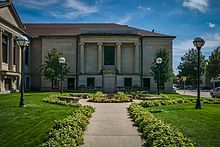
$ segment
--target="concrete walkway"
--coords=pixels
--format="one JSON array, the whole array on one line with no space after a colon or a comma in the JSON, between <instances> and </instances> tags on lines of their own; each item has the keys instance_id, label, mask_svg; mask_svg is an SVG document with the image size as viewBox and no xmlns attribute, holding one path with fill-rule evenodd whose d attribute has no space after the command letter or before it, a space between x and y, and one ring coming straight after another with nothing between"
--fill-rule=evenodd
<instances>
[{"instance_id":1,"label":"concrete walkway","mask_svg":"<svg viewBox=\"0 0 220 147\"><path fill-rule=\"evenodd\" d=\"M144 142L141 138L139 133L137 132L137 128L133 126L133 123L129 117L126 107L128 107L130 103L93 103L89 102L88 103L86 99L82 99L81 98L80 103L84 105L90 105L96 108L95 112L90 120L90 124L89 124L84 137L84 143L86 143L80 147L139 147L143 146Z\"/></svg>"}]
</instances>

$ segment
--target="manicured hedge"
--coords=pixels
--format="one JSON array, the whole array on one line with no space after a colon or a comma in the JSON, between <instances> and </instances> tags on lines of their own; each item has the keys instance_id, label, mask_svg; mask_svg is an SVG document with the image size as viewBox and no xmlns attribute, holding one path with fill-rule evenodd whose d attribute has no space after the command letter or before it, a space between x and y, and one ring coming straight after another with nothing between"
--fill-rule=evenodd
<instances>
[{"instance_id":1,"label":"manicured hedge","mask_svg":"<svg viewBox=\"0 0 220 147\"><path fill-rule=\"evenodd\" d=\"M89 123L89 119L94 111L95 111L93 107L89 106L83 106L80 104L67 103L63 101L61 101L57 98L58 94L54 94L42 100L45 102L49 103L62 105L66 106L70 106L74 108L73 111L72 115L71 115L66 118L62 120L56 120L46 140L42 145L43 146L49 146L47 147L56 146L70 146L74 147L83 144L83 131L85 131L87 126Z\"/></svg>"},{"instance_id":2,"label":"manicured hedge","mask_svg":"<svg viewBox=\"0 0 220 147\"><path fill-rule=\"evenodd\" d=\"M190 103L196 103L196 100L198 99L194 98L188 98L186 99L175 99L171 100L173 99L159 100L148 100L140 102L140 105L143 107L151 107L163 105L179 104ZM220 104L220 100L219 99L207 98L201 98L201 103L212 104Z\"/></svg>"},{"instance_id":3,"label":"manicured hedge","mask_svg":"<svg viewBox=\"0 0 220 147\"><path fill-rule=\"evenodd\" d=\"M149 112L145 110L144 109L143 107L137 104L131 104L128 109L129 112L131 117L138 126L139 127L139 131L143 133L143 136L146 140L146 145L152 147L156 147L160 146L161 147L170 146L174 147L185 146L194 146L192 142L188 139L185 138L182 133L177 130L173 128L168 124L167 124L156 118Z\"/></svg>"}]
</instances>

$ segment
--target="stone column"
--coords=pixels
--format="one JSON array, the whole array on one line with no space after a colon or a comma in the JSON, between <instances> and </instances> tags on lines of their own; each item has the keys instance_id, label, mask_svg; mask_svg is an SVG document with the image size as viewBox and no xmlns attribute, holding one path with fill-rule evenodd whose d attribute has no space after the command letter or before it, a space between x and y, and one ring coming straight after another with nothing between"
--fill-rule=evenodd
<instances>
[{"instance_id":1,"label":"stone column","mask_svg":"<svg viewBox=\"0 0 220 147\"><path fill-rule=\"evenodd\" d=\"M102 49L103 43L99 42L98 44L97 42L98 48L98 72L100 72L102 68Z\"/></svg>"},{"instance_id":2,"label":"stone column","mask_svg":"<svg viewBox=\"0 0 220 147\"><path fill-rule=\"evenodd\" d=\"M80 44L80 73L83 74L84 74L84 49L85 43L83 42L81 43Z\"/></svg>"},{"instance_id":3,"label":"stone column","mask_svg":"<svg viewBox=\"0 0 220 147\"><path fill-rule=\"evenodd\" d=\"M135 48L135 53L134 57L135 61L135 74L139 74L139 45L140 45L137 41L135 44L134 42Z\"/></svg>"},{"instance_id":4,"label":"stone column","mask_svg":"<svg viewBox=\"0 0 220 147\"><path fill-rule=\"evenodd\" d=\"M17 67L17 72L21 73L21 64L22 64L21 60L22 60L21 56L22 52L21 51L21 47L18 45L16 49L17 51L16 50L17 54L17 62L16 69Z\"/></svg>"},{"instance_id":5,"label":"stone column","mask_svg":"<svg viewBox=\"0 0 220 147\"><path fill-rule=\"evenodd\" d=\"M3 31L0 27L0 71L2 68L2 62L3 58L2 57L2 33Z\"/></svg>"},{"instance_id":6,"label":"stone column","mask_svg":"<svg viewBox=\"0 0 220 147\"><path fill-rule=\"evenodd\" d=\"M118 42L117 44L116 42L117 50L117 60L116 58L117 62L117 67L119 75L121 72L121 47L122 43Z\"/></svg>"},{"instance_id":7,"label":"stone column","mask_svg":"<svg viewBox=\"0 0 220 147\"><path fill-rule=\"evenodd\" d=\"M9 71L13 71L13 61L14 53L13 49L14 45L14 35L11 34L9 38Z\"/></svg>"}]
</instances>

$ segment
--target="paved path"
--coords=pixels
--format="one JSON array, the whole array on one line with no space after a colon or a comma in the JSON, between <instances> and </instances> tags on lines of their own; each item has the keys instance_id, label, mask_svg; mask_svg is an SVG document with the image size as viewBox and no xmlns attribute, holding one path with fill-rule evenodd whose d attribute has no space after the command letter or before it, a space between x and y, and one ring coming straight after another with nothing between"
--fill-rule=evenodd
<instances>
[{"instance_id":1,"label":"paved path","mask_svg":"<svg viewBox=\"0 0 220 147\"><path fill-rule=\"evenodd\" d=\"M96 110L91 119L90 118L90 123L85 133L84 142L85 144L80 147L139 147L143 146L144 142L141 138L139 133L137 132L137 128L133 126L133 123L129 117L126 107L128 107L130 103L95 103L87 102L86 99L82 99L81 98L80 103L84 105L90 105L96 108Z\"/></svg>"},{"instance_id":2,"label":"paved path","mask_svg":"<svg viewBox=\"0 0 220 147\"><path fill-rule=\"evenodd\" d=\"M177 90L177 93L188 95L197 96L197 90L185 90L185 92L184 94L184 90ZM206 91L202 90L200 92L201 97L203 97L210 98L211 96L210 97L210 93L207 89Z\"/></svg>"}]
</instances>

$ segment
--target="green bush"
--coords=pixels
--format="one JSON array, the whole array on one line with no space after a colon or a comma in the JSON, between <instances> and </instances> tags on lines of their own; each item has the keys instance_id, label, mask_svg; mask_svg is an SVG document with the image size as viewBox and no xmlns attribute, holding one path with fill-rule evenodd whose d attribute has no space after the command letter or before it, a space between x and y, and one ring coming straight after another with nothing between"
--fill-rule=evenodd
<instances>
[{"instance_id":1,"label":"green bush","mask_svg":"<svg viewBox=\"0 0 220 147\"><path fill-rule=\"evenodd\" d=\"M134 121L138 126L139 127L139 131L143 133L143 136L146 140L146 145L149 146L155 147L162 146L160 147L171 146L175 147L184 146L194 146L192 142L184 137L182 133L177 130L173 128L168 124L166 124L154 117L151 113L147 111L142 107L138 104L131 104L128 109L130 115ZM149 105L152 105L152 103L149 103Z\"/></svg>"},{"instance_id":2,"label":"green bush","mask_svg":"<svg viewBox=\"0 0 220 147\"><path fill-rule=\"evenodd\" d=\"M194 98L190 98L186 99L174 99L158 100L147 100L140 102L140 105L143 107L153 107L163 105L181 104L188 103L196 103L196 99ZM201 103L212 104L220 104L220 100L219 99L207 98L201 98Z\"/></svg>"},{"instance_id":3,"label":"green bush","mask_svg":"<svg viewBox=\"0 0 220 147\"><path fill-rule=\"evenodd\" d=\"M85 131L87 126L89 123L89 117L91 117L92 113L95 111L93 107L89 106L82 106L81 104L67 103L63 101L61 101L57 98L58 94L54 94L42 100L45 102L55 104L74 107L72 115L68 116L69 117L62 119L64 120L56 120L53 126L51 131L48 136L46 140L42 145L43 146L50 146L48 147L55 146L69 146L74 147L83 144L83 131Z\"/></svg>"}]
</instances>

